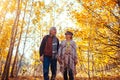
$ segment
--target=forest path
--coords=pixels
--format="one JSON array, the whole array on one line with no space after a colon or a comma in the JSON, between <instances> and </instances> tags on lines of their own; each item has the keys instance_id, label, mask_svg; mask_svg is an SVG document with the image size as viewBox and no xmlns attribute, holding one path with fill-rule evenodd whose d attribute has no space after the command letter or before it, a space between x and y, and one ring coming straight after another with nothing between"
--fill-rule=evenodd
<instances>
[{"instance_id":1,"label":"forest path","mask_svg":"<svg viewBox=\"0 0 120 80\"><path fill-rule=\"evenodd\" d=\"M11 78L8 80L43 80L43 77L38 77L26 76L23 76L15 78ZM99 77L95 77L94 79L92 78L91 80L120 80L120 76L110 76L108 77L101 78ZM78 77L74 79L77 80L89 80L91 79L86 78L82 78ZM56 80L63 80L63 78L59 77L57 77Z\"/></svg>"}]
</instances>

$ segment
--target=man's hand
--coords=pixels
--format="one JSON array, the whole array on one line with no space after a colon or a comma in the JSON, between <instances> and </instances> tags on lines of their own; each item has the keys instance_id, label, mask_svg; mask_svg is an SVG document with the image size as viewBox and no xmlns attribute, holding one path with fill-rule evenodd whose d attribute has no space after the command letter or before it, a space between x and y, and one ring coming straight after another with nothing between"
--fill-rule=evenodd
<instances>
[{"instance_id":1,"label":"man's hand","mask_svg":"<svg viewBox=\"0 0 120 80\"><path fill-rule=\"evenodd\" d=\"M77 65L78 61L76 59L75 61L75 65Z\"/></svg>"},{"instance_id":2,"label":"man's hand","mask_svg":"<svg viewBox=\"0 0 120 80\"><path fill-rule=\"evenodd\" d=\"M40 61L43 62L43 56L40 56Z\"/></svg>"}]
</instances>

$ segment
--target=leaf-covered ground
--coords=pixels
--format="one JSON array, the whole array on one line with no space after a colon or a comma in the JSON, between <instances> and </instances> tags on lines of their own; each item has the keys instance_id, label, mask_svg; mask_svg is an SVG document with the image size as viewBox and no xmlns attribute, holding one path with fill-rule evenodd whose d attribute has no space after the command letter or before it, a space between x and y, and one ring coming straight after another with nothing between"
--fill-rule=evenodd
<instances>
[{"instance_id":1,"label":"leaf-covered ground","mask_svg":"<svg viewBox=\"0 0 120 80\"><path fill-rule=\"evenodd\" d=\"M43 77L34 77L28 76L24 76L24 77L10 78L8 79L11 80L43 80ZM93 79L92 77L91 80L119 80L120 80L120 76L112 76L108 77L103 77L105 78L96 77ZM78 77L74 79L77 80L89 80L91 79L86 78L82 78ZM59 77L58 76L56 80L63 80L63 78Z\"/></svg>"}]
</instances>

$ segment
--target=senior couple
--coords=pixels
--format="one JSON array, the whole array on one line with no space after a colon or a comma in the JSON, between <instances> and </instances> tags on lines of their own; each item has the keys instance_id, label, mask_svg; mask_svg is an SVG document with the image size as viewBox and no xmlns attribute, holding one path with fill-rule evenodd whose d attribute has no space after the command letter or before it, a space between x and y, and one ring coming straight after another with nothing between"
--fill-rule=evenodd
<instances>
[{"instance_id":1,"label":"senior couple","mask_svg":"<svg viewBox=\"0 0 120 80\"><path fill-rule=\"evenodd\" d=\"M57 68L57 61L59 62L60 66L60 71L62 72L64 80L74 80L74 75L76 72L75 65L76 67L77 61L76 46L75 42L72 40L73 36L73 33L69 31L68 30L65 34L65 37L66 39L62 41L60 45L59 44L59 40L56 36L57 31L55 27L51 27L48 35L44 36L44 37L41 43L39 51L40 55L40 59L43 63L43 72L44 80L55 80L56 76ZM49 66L52 74L52 75L50 79L49 78Z\"/></svg>"}]
</instances>

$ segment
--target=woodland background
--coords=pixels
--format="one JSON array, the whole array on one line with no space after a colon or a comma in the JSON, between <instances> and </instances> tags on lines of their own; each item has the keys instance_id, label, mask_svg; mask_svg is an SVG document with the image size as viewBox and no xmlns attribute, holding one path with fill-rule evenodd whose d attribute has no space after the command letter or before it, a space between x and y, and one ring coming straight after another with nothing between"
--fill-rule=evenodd
<instances>
[{"instance_id":1,"label":"woodland background","mask_svg":"<svg viewBox=\"0 0 120 80\"><path fill-rule=\"evenodd\" d=\"M77 45L77 50L78 60L77 69L76 80L85 80L89 79L94 80L120 80L120 0L0 0L0 79L2 80L6 80L9 78L13 80L18 80L16 79L25 80L29 80L40 79L42 80L42 63L40 62L39 55L39 49L40 43L44 35L45 35L49 32L49 28L52 26L56 27L58 31L57 33L57 37L59 37L60 41L64 39L64 34L66 30L71 30L74 34L74 39ZM57 74L58 80L62 78L59 71L59 65L58 68L58 76Z\"/></svg>"}]
</instances>

